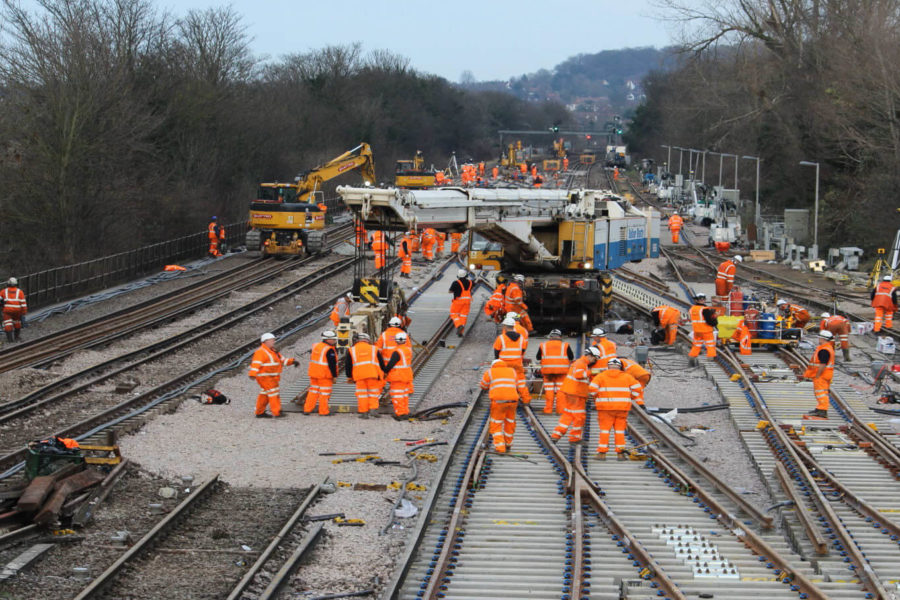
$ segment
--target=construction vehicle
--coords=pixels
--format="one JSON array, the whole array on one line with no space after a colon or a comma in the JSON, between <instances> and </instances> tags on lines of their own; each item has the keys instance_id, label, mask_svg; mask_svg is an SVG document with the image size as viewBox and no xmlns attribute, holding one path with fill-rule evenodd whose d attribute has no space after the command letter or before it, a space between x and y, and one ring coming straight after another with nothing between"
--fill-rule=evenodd
<instances>
[{"instance_id":1,"label":"construction vehicle","mask_svg":"<svg viewBox=\"0 0 900 600\"><path fill-rule=\"evenodd\" d=\"M559 140L554 140L553 145L555 157L561 159L567 156L567 151L565 147L564 138L559 138Z\"/></svg>"},{"instance_id":2,"label":"construction vehicle","mask_svg":"<svg viewBox=\"0 0 900 600\"><path fill-rule=\"evenodd\" d=\"M476 233L469 236L468 243L467 259L470 271L500 271L502 267L504 251L501 243L489 240Z\"/></svg>"},{"instance_id":3,"label":"construction vehicle","mask_svg":"<svg viewBox=\"0 0 900 600\"><path fill-rule=\"evenodd\" d=\"M414 189L424 189L435 187L436 183L435 177L436 173L435 168L426 169L424 158L421 151L417 151L413 160L397 160L395 170L395 186L399 188Z\"/></svg>"},{"instance_id":4,"label":"construction vehicle","mask_svg":"<svg viewBox=\"0 0 900 600\"><path fill-rule=\"evenodd\" d=\"M246 236L247 250L253 252L260 252L264 255L293 255L314 254L322 251L325 223L324 194L322 188L325 182L356 169L360 169L365 183L371 186L375 181L374 160L370 146L364 142L330 161L298 175L292 183L259 183L256 199L250 205L249 222L250 228Z\"/></svg>"},{"instance_id":5,"label":"construction vehicle","mask_svg":"<svg viewBox=\"0 0 900 600\"><path fill-rule=\"evenodd\" d=\"M512 169L519 167L518 166L519 159L518 161L516 146L513 144L509 144L507 148L507 152L501 157L500 162L500 166Z\"/></svg>"},{"instance_id":6,"label":"construction vehicle","mask_svg":"<svg viewBox=\"0 0 900 600\"><path fill-rule=\"evenodd\" d=\"M399 189L372 189L341 186L336 189L347 205L368 227L399 231L415 227L429 227L448 232L468 231L503 247L501 264L504 271L525 274L525 291L529 314L536 328L545 330L556 327L580 332L601 321L611 297L611 278L606 271L659 254L660 215L652 210L639 210L609 190L592 190L447 188L412 192Z\"/></svg>"}]
</instances>

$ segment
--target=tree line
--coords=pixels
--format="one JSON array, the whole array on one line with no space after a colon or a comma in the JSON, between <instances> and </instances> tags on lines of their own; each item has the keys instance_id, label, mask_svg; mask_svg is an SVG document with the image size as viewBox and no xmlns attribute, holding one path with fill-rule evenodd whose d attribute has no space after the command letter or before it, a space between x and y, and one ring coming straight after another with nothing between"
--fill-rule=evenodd
<instances>
[{"instance_id":1,"label":"tree line","mask_svg":"<svg viewBox=\"0 0 900 600\"><path fill-rule=\"evenodd\" d=\"M487 159L499 155L497 129L542 129L546 123L571 123L565 107L554 103L528 103L501 92L468 92L436 76L415 71L407 58L382 50L365 52L359 44L338 45L264 60L254 55L242 17L230 8L213 8L174 17L145 0L37 0L35 11L24 10L15 0L0 0L0 171L0 263L5 273L32 271L121 251L202 230L213 213L226 222L245 218L257 181L286 180L365 141L373 146L379 181L390 180L395 160L423 151L427 160L442 168L454 151L459 158ZM359 181L349 174L344 182Z\"/></svg>"},{"instance_id":2,"label":"tree line","mask_svg":"<svg viewBox=\"0 0 900 600\"><path fill-rule=\"evenodd\" d=\"M768 213L776 214L784 208L813 208L815 170L798 165L801 160L821 163L819 230L820 245L857 245L869 249L890 246L898 224L896 194L900 184L900 69L900 0L867 0L859 3L842 0L706 0L702 1L658 0L665 15L686 27L681 59L676 69L651 73L645 81L646 103L638 109L631 125L629 141L635 151L666 160L660 143L762 158L761 199ZM755 163L744 160L741 165L743 197L753 196Z\"/></svg>"}]
</instances>

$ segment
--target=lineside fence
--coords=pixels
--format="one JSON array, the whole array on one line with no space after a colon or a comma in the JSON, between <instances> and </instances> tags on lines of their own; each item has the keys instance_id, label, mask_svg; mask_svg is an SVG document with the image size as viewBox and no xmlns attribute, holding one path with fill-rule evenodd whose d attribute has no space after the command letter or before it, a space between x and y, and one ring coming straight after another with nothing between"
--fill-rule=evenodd
<instances>
[{"instance_id":1,"label":"lineside fence","mask_svg":"<svg viewBox=\"0 0 900 600\"><path fill-rule=\"evenodd\" d=\"M25 292L30 309L65 301L134 279L162 269L163 265L201 258L207 254L209 246L208 234L205 230L194 234L75 264L51 269L19 277L19 285ZM243 245L248 225L245 221L226 225L226 243L230 246Z\"/></svg>"},{"instance_id":2,"label":"lineside fence","mask_svg":"<svg viewBox=\"0 0 900 600\"><path fill-rule=\"evenodd\" d=\"M207 230L195 234L76 264L51 269L18 277L19 285L26 294L29 308L33 309L69 300L161 270L164 265L201 258L207 255L209 244ZM229 247L243 246L248 228L248 221L225 224L226 242ZM335 217L346 213L347 207L338 195L324 201L328 209L326 215L328 223Z\"/></svg>"}]
</instances>

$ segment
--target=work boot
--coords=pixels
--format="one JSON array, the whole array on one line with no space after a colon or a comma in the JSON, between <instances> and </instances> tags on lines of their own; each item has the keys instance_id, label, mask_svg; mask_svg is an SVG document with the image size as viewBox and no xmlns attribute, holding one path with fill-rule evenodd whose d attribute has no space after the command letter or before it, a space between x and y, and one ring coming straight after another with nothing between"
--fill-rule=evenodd
<instances>
[{"instance_id":1,"label":"work boot","mask_svg":"<svg viewBox=\"0 0 900 600\"><path fill-rule=\"evenodd\" d=\"M806 414L811 417L818 418L827 418L827 412L828 411L816 408Z\"/></svg>"},{"instance_id":2,"label":"work boot","mask_svg":"<svg viewBox=\"0 0 900 600\"><path fill-rule=\"evenodd\" d=\"M599 452L594 455L594 459L597 460L605 460L606 458L606 454L608 453L603 452Z\"/></svg>"},{"instance_id":3,"label":"work boot","mask_svg":"<svg viewBox=\"0 0 900 600\"><path fill-rule=\"evenodd\" d=\"M456 332L459 337L462 337L463 335L464 327L465 326L462 325L458 326Z\"/></svg>"},{"instance_id":4,"label":"work boot","mask_svg":"<svg viewBox=\"0 0 900 600\"><path fill-rule=\"evenodd\" d=\"M287 414L285 413L280 413L276 415L275 414L273 418L283 418L287 416Z\"/></svg>"},{"instance_id":5,"label":"work boot","mask_svg":"<svg viewBox=\"0 0 900 600\"><path fill-rule=\"evenodd\" d=\"M255 418L272 418L272 416L268 413L264 412L264 413L254 415L257 417Z\"/></svg>"},{"instance_id":6,"label":"work boot","mask_svg":"<svg viewBox=\"0 0 900 600\"><path fill-rule=\"evenodd\" d=\"M624 452L617 452L617 459L621 461L623 460L627 460L628 458L627 454Z\"/></svg>"},{"instance_id":7,"label":"work boot","mask_svg":"<svg viewBox=\"0 0 900 600\"><path fill-rule=\"evenodd\" d=\"M557 445L560 440L560 438L555 437L551 436L550 440L553 445Z\"/></svg>"},{"instance_id":8,"label":"work boot","mask_svg":"<svg viewBox=\"0 0 900 600\"><path fill-rule=\"evenodd\" d=\"M6 331L6 336L9 343L13 343L14 342L13 333L12 331Z\"/></svg>"},{"instance_id":9,"label":"work boot","mask_svg":"<svg viewBox=\"0 0 900 600\"><path fill-rule=\"evenodd\" d=\"M20 329L14 329L14 333L13 331L15 341L19 341L20 337Z\"/></svg>"},{"instance_id":10,"label":"work boot","mask_svg":"<svg viewBox=\"0 0 900 600\"><path fill-rule=\"evenodd\" d=\"M844 349L842 349L843 357L845 362L850 362L851 360L851 356L849 347Z\"/></svg>"},{"instance_id":11,"label":"work boot","mask_svg":"<svg viewBox=\"0 0 900 600\"><path fill-rule=\"evenodd\" d=\"M370 417L370 416L368 412L362 412L364 413L360 413L359 418L362 419L369 419Z\"/></svg>"}]
</instances>

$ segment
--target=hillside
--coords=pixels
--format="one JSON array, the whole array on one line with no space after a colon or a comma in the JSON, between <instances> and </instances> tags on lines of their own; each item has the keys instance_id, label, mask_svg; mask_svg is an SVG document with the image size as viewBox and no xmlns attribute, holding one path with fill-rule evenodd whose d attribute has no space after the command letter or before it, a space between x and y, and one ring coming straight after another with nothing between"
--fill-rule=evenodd
<instances>
[{"instance_id":1,"label":"hillside","mask_svg":"<svg viewBox=\"0 0 900 600\"><path fill-rule=\"evenodd\" d=\"M643 99L642 80L652 70L668 70L676 64L675 47L659 49L648 47L601 51L597 53L576 55L555 66L552 70L543 69L504 81L473 82L462 84L466 89L504 91L509 92L524 100L534 101L555 100L563 103L573 111L581 124L587 126L594 124L601 127L615 115L628 117Z\"/></svg>"}]
</instances>

